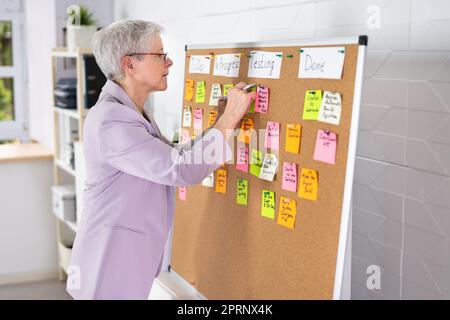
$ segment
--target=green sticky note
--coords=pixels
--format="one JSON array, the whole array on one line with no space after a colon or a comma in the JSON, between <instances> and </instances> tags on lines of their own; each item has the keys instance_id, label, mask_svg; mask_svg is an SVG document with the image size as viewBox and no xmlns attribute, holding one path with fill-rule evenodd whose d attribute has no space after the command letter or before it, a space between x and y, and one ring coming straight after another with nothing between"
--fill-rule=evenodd
<instances>
[{"instance_id":1,"label":"green sticky note","mask_svg":"<svg viewBox=\"0 0 450 320\"><path fill-rule=\"evenodd\" d=\"M227 96L227 94L229 90L229 89L233 88L234 85L232 84L226 84L225 83L224 88L223 96Z\"/></svg>"},{"instance_id":2,"label":"green sticky note","mask_svg":"<svg viewBox=\"0 0 450 320\"><path fill-rule=\"evenodd\" d=\"M320 108L322 101L322 91L320 90L308 90L305 94L303 113L303 119L306 120L317 120L318 118Z\"/></svg>"},{"instance_id":3,"label":"green sticky note","mask_svg":"<svg viewBox=\"0 0 450 320\"><path fill-rule=\"evenodd\" d=\"M237 204L246 205L247 205L248 199L248 180L238 178L237 181L237 199L236 197Z\"/></svg>"},{"instance_id":4,"label":"green sticky note","mask_svg":"<svg viewBox=\"0 0 450 320\"><path fill-rule=\"evenodd\" d=\"M262 166L262 152L255 149L252 149L251 153L250 164L250 171L249 169L250 174L255 175L253 176L259 177L261 168Z\"/></svg>"},{"instance_id":5,"label":"green sticky note","mask_svg":"<svg viewBox=\"0 0 450 320\"><path fill-rule=\"evenodd\" d=\"M254 113L255 103L255 101L252 101L250 106L248 114L249 113ZM250 92L255 92L257 90L256 86L254 87L253 88L248 91Z\"/></svg>"},{"instance_id":6,"label":"green sticky note","mask_svg":"<svg viewBox=\"0 0 450 320\"><path fill-rule=\"evenodd\" d=\"M267 218L274 219L275 215L275 196L274 192L267 190L262 190L262 195L261 214L262 216Z\"/></svg>"},{"instance_id":7,"label":"green sticky note","mask_svg":"<svg viewBox=\"0 0 450 320\"><path fill-rule=\"evenodd\" d=\"M198 83L197 81L196 88L195 103L204 103L205 101L206 89L206 85L205 81L199 81Z\"/></svg>"}]
</instances>

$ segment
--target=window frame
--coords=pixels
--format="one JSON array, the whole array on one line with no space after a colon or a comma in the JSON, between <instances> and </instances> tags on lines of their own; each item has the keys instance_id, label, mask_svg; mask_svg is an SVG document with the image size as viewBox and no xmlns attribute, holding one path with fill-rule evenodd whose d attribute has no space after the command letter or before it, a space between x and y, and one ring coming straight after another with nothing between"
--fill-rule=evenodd
<instances>
[{"instance_id":1,"label":"window frame","mask_svg":"<svg viewBox=\"0 0 450 320\"><path fill-rule=\"evenodd\" d=\"M23 11L11 12L8 11L0 13L0 21L11 21L12 25L13 66L0 66L0 78L13 78L14 120L12 121L0 121L0 140L12 140L19 139L24 142L29 140L28 125L26 119L26 98L27 96L25 78L24 40L23 33ZM20 0L12 0L17 1L20 9Z\"/></svg>"}]
</instances>

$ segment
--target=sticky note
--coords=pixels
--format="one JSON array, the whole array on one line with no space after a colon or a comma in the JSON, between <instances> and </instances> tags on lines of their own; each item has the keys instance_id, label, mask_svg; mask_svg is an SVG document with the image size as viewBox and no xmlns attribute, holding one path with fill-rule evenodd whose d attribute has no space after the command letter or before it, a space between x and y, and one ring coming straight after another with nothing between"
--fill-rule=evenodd
<instances>
[{"instance_id":1,"label":"sticky note","mask_svg":"<svg viewBox=\"0 0 450 320\"><path fill-rule=\"evenodd\" d=\"M190 137L189 130L183 129L182 128L181 140L181 144L186 143L190 141Z\"/></svg>"},{"instance_id":2,"label":"sticky note","mask_svg":"<svg viewBox=\"0 0 450 320\"><path fill-rule=\"evenodd\" d=\"M211 111L209 112L208 127L209 127L213 126L215 123L218 113L217 111Z\"/></svg>"},{"instance_id":3,"label":"sticky note","mask_svg":"<svg viewBox=\"0 0 450 320\"><path fill-rule=\"evenodd\" d=\"M269 88L267 87L262 86L258 86L256 92L254 111L258 113L266 113L268 112L269 104Z\"/></svg>"},{"instance_id":4,"label":"sticky note","mask_svg":"<svg viewBox=\"0 0 450 320\"><path fill-rule=\"evenodd\" d=\"M250 174L255 175L253 176L259 177L261 168L262 166L262 152L258 151L259 150L252 149L251 153L250 164Z\"/></svg>"},{"instance_id":5,"label":"sticky note","mask_svg":"<svg viewBox=\"0 0 450 320\"><path fill-rule=\"evenodd\" d=\"M194 130L198 131L202 131L202 126L203 114L203 110L199 108L196 108L194 111Z\"/></svg>"},{"instance_id":6,"label":"sticky note","mask_svg":"<svg viewBox=\"0 0 450 320\"><path fill-rule=\"evenodd\" d=\"M274 192L267 190L262 190L262 195L261 214L262 216L267 218L274 219L275 215L275 196Z\"/></svg>"},{"instance_id":7,"label":"sticky note","mask_svg":"<svg viewBox=\"0 0 450 320\"><path fill-rule=\"evenodd\" d=\"M336 156L337 138L336 133L330 131L318 130L313 159L319 161L331 164L335 164Z\"/></svg>"},{"instance_id":8,"label":"sticky note","mask_svg":"<svg viewBox=\"0 0 450 320\"><path fill-rule=\"evenodd\" d=\"M282 189L287 191L296 192L297 190L297 171L296 164L294 163L284 162L283 165Z\"/></svg>"},{"instance_id":9,"label":"sticky note","mask_svg":"<svg viewBox=\"0 0 450 320\"><path fill-rule=\"evenodd\" d=\"M224 88L223 96L227 96L229 89L233 88L235 86L232 84L226 84L225 83Z\"/></svg>"},{"instance_id":10,"label":"sticky note","mask_svg":"<svg viewBox=\"0 0 450 320\"><path fill-rule=\"evenodd\" d=\"M220 83L213 83L212 85L210 98L209 103L210 106L218 106L219 97L221 96L221 87Z\"/></svg>"},{"instance_id":11,"label":"sticky note","mask_svg":"<svg viewBox=\"0 0 450 320\"><path fill-rule=\"evenodd\" d=\"M333 92L325 91L322 100L321 106L319 111L318 120L319 121L336 125L339 125L341 114L341 107L342 103L340 94L337 92Z\"/></svg>"},{"instance_id":12,"label":"sticky note","mask_svg":"<svg viewBox=\"0 0 450 320\"><path fill-rule=\"evenodd\" d=\"M306 120L317 120L322 100L322 94L321 90L308 90L305 94L304 104L303 115L303 119Z\"/></svg>"},{"instance_id":13,"label":"sticky note","mask_svg":"<svg viewBox=\"0 0 450 320\"><path fill-rule=\"evenodd\" d=\"M255 100L253 100L250 105L250 107L248 113L254 113L255 111ZM257 90L256 87L254 87L250 89L249 88L248 92L255 92Z\"/></svg>"},{"instance_id":14,"label":"sticky note","mask_svg":"<svg viewBox=\"0 0 450 320\"><path fill-rule=\"evenodd\" d=\"M236 200L237 204L246 205L247 205L248 201L248 180L239 178L237 180L237 189Z\"/></svg>"},{"instance_id":15,"label":"sticky note","mask_svg":"<svg viewBox=\"0 0 450 320\"><path fill-rule=\"evenodd\" d=\"M217 169L216 172L216 188L215 190L216 192L225 194L226 193L227 181L227 173L225 169Z\"/></svg>"},{"instance_id":16,"label":"sticky note","mask_svg":"<svg viewBox=\"0 0 450 320\"><path fill-rule=\"evenodd\" d=\"M204 178L202 182L202 184L203 186L213 188L214 182L214 173L211 173L211 174Z\"/></svg>"},{"instance_id":17,"label":"sticky note","mask_svg":"<svg viewBox=\"0 0 450 320\"><path fill-rule=\"evenodd\" d=\"M179 199L185 201L186 201L186 198L187 190L186 186L180 186L178 187Z\"/></svg>"},{"instance_id":18,"label":"sticky note","mask_svg":"<svg viewBox=\"0 0 450 320\"><path fill-rule=\"evenodd\" d=\"M298 154L299 152L300 147L301 131L301 125L299 124L287 124L286 129L286 143L285 148L286 152L288 152Z\"/></svg>"},{"instance_id":19,"label":"sticky note","mask_svg":"<svg viewBox=\"0 0 450 320\"><path fill-rule=\"evenodd\" d=\"M247 144L239 143L237 145L237 154L236 165L236 169L244 172L248 172L249 162L249 148Z\"/></svg>"},{"instance_id":20,"label":"sticky note","mask_svg":"<svg viewBox=\"0 0 450 320\"><path fill-rule=\"evenodd\" d=\"M300 179L298 191L298 197L310 200L315 201L317 200L318 192L318 178L317 173L314 169L302 168L300 176Z\"/></svg>"},{"instance_id":21,"label":"sticky note","mask_svg":"<svg viewBox=\"0 0 450 320\"><path fill-rule=\"evenodd\" d=\"M190 107L184 107L183 121L182 126L185 127L191 127L192 118L191 109Z\"/></svg>"},{"instance_id":22,"label":"sticky note","mask_svg":"<svg viewBox=\"0 0 450 320\"><path fill-rule=\"evenodd\" d=\"M244 143L249 144L251 139L251 136L253 132L254 124L252 119L248 117L244 117L242 122L237 140Z\"/></svg>"},{"instance_id":23,"label":"sticky note","mask_svg":"<svg viewBox=\"0 0 450 320\"><path fill-rule=\"evenodd\" d=\"M278 150L279 148L279 136L280 124L277 122L268 121L267 124L266 128L265 143L265 148L269 148L274 150Z\"/></svg>"},{"instance_id":24,"label":"sticky note","mask_svg":"<svg viewBox=\"0 0 450 320\"><path fill-rule=\"evenodd\" d=\"M259 178L262 179L269 181L273 181L275 175L278 167L278 159L276 155L272 154L266 153L264 157L260 173Z\"/></svg>"},{"instance_id":25,"label":"sticky note","mask_svg":"<svg viewBox=\"0 0 450 320\"><path fill-rule=\"evenodd\" d=\"M189 79L186 79L185 84L185 100L191 101L193 100L194 90L194 81Z\"/></svg>"},{"instance_id":26,"label":"sticky note","mask_svg":"<svg viewBox=\"0 0 450 320\"><path fill-rule=\"evenodd\" d=\"M280 202L277 221L278 224L284 226L288 228L293 229L295 225L296 213L296 204L295 200L284 197L280 197Z\"/></svg>"},{"instance_id":27,"label":"sticky note","mask_svg":"<svg viewBox=\"0 0 450 320\"><path fill-rule=\"evenodd\" d=\"M206 85L205 81L198 81L196 84L196 90L195 99L195 103L204 103L205 101L206 89Z\"/></svg>"}]
</instances>

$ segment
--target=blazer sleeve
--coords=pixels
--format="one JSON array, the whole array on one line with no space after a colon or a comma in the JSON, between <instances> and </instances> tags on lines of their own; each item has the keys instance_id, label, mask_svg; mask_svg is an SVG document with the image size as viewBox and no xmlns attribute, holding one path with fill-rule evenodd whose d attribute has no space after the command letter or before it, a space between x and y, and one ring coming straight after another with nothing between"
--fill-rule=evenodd
<instances>
[{"instance_id":1,"label":"blazer sleeve","mask_svg":"<svg viewBox=\"0 0 450 320\"><path fill-rule=\"evenodd\" d=\"M221 132L214 128L204 132L201 137L191 141L191 146L184 145L172 146L167 144L150 133L144 122L125 115L114 116L110 114L107 119L102 120L99 129L99 138L100 150L106 162L116 169L141 178L161 184L175 186L197 184L224 163L232 158L231 148Z\"/></svg>"}]
</instances>

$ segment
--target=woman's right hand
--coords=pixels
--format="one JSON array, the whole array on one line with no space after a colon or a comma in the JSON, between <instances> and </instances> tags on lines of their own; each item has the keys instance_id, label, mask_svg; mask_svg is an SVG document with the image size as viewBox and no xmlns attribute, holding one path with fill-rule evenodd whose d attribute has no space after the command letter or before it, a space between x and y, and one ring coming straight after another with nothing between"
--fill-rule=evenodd
<instances>
[{"instance_id":1,"label":"woman's right hand","mask_svg":"<svg viewBox=\"0 0 450 320\"><path fill-rule=\"evenodd\" d=\"M227 100L225 107L223 101L219 101L219 117L216 123L215 128L220 130L228 140L236 126L247 112L252 101L254 101L256 96L256 92L249 92L242 90L247 84L243 82L240 82L228 91ZM220 114L223 109L223 113L221 116Z\"/></svg>"}]
</instances>

